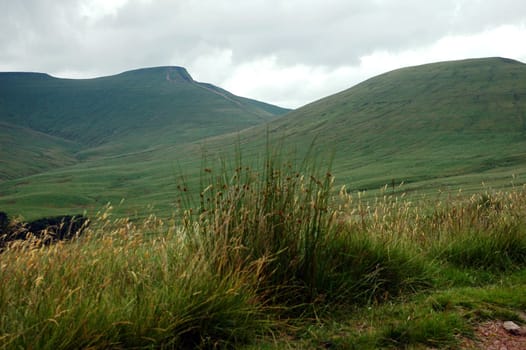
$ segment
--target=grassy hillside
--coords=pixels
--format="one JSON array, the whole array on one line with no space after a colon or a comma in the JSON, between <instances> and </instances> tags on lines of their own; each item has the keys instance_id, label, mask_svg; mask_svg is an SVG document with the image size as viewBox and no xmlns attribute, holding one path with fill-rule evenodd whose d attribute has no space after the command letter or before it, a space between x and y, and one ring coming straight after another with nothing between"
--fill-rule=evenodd
<instances>
[{"instance_id":1,"label":"grassy hillside","mask_svg":"<svg viewBox=\"0 0 526 350\"><path fill-rule=\"evenodd\" d=\"M483 179L489 181L499 178L499 185L511 181L511 174L524 176L526 161L526 64L501 58L488 58L438 63L400 69L372 78L345 91L315 102L292 112L285 117L269 124L270 134L282 136L286 143L303 150L315 138L319 150L335 150L334 170L339 179L354 189L374 189L393 182L418 183L420 187L432 187L480 184ZM244 134L250 141L263 130L256 128Z\"/></svg>"},{"instance_id":2,"label":"grassy hillside","mask_svg":"<svg viewBox=\"0 0 526 350\"><path fill-rule=\"evenodd\" d=\"M75 152L80 149L80 145L74 142L51 136L31 129L0 122L0 179L17 178L29 173L39 173L45 171L50 168L57 168L74 164L76 163Z\"/></svg>"},{"instance_id":3,"label":"grassy hillside","mask_svg":"<svg viewBox=\"0 0 526 350\"><path fill-rule=\"evenodd\" d=\"M54 161L49 162L30 152L17 154L20 147L12 145L25 143L28 149L44 141L20 133L21 129L29 133L36 132L44 139L63 139L59 149L69 161L73 157L78 161L142 151L162 146L185 143L209 136L235 131L270 120L288 111L281 108L233 95L213 85L195 82L185 69L180 67L157 67L126 72L113 76L91 79L60 79L39 73L0 73L0 121L4 126L2 133L7 135L10 140L1 139L0 146L10 152L8 167L17 171L2 172L0 180L34 173L34 167L25 168L25 163L37 163L39 168L55 168L58 164ZM2 161L7 161L8 156L2 156Z\"/></svg>"},{"instance_id":4,"label":"grassy hillside","mask_svg":"<svg viewBox=\"0 0 526 350\"><path fill-rule=\"evenodd\" d=\"M38 175L0 183L0 207L9 212L20 213L28 217L92 208L97 209L108 201L116 203L125 198L125 204L115 210L121 215L144 215L148 205L153 205L158 212L168 215L174 210L179 173L185 173L190 185L197 185L202 174L201 156L206 152L215 172L220 166L212 163L218 153L231 158L236 147L240 148L243 160L249 162L265 154L267 134L273 145L281 145L284 154L289 152L301 157L314 141L314 153L324 159L334 151L333 170L338 185L345 184L350 191L375 190L385 185L405 183L401 190L432 193L462 189L468 192L480 190L483 183L499 188L526 183L526 64L499 58L489 58L439 63L401 69L375 77L342 92L307 105L265 125L251 127L240 132L216 136L195 143L179 144L119 154L107 159L92 158L80 164Z\"/></svg>"}]
</instances>

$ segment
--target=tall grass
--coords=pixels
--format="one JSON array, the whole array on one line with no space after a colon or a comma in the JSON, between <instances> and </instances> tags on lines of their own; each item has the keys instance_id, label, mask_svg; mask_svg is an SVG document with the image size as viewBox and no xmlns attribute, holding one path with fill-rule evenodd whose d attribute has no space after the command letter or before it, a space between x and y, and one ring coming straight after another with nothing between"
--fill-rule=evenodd
<instances>
[{"instance_id":1,"label":"tall grass","mask_svg":"<svg viewBox=\"0 0 526 350\"><path fill-rule=\"evenodd\" d=\"M185 229L194 244L203 246L209 256L219 260L215 263L218 274L231 270L235 266L243 266L262 261L257 289L267 302L282 304L292 308L319 301L325 304L351 303L384 299L430 285L430 270L414 249L408 250L401 240L389 241L369 230L364 216L358 231L348 215L352 202L350 198L335 196L329 162L321 165L308 157L302 162L282 161L279 153L268 151L261 166L250 167L237 165L232 171L223 164L219 166L219 171L205 167L198 204L184 214ZM182 197L187 197L186 185L181 185ZM188 197L182 202L191 203Z\"/></svg>"},{"instance_id":2,"label":"tall grass","mask_svg":"<svg viewBox=\"0 0 526 350\"><path fill-rule=\"evenodd\" d=\"M304 163L282 160L279 154L268 152L262 164L253 166L243 166L239 162L233 170L227 169L223 163L218 170L205 168L198 206L186 212L185 219L187 234L201 244L211 257L217 258L216 267L219 274L229 270L236 266L244 266L259 261L263 261L259 284L260 290L270 292L273 297L283 298L275 293L286 293L286 299L294 295L302 300L312 299L314 293L319 247L331 232L336 213L327 206L331 195L333 179L329 169L321 173L314 162Z\"/></svg>"},{"instance_id":3,"label":"tall grass","mask_svg":"<svg viewBox=\"0 0 526 350\"><path fill-rule=\"evenodd\" d=\"M526 261L526 211L526 188L508 192L494 191L472 196L469 200L460 205L457 204L435 212L431 221L439 233L439 237L433 244L431 253L443 260L460 267L494 270L511 270L526 267Z\"/></svg>"},{"instance_id":4,"label":"tall grass","mask_svg":"<svg viewBox=\"0 0 526 350\"><path fill-rule=\"evenodd\" d=\"M86 237L73 243L28 250L9 250L1 255L0 286L0 346L8 348L40 348L45 349L150 347L199 348L227 347L253 340L269 329L270 323L247 277L252 275L251 266L236 268L221 276L215 274L203 252L186 248L180 234L153 217L138 226L124 219L112 220L102 217L97 228L91 230ZM147 236L143 232L156 232L154 236Z\"/></svg>"},{"instance_id":5,"label":"tall grass","mask_svg":"<svg viewBox=\"0 0 526 350\"><path fill-rule=\"evenodd\" d=\"M340 306L373 305L435 286L446 269L480 268L499 271L526 267L526 188L516 188L509 192L487 191L483 195L425 198L386 195L368 201L359 194L350 194L343 188L339 193L335 191L329 162L285 160L279 153L269 151L260 164L242 165L241 158L230 168L225 162L216 167L204 167L200 190L194 194L182 183L182 214L164 222L152 215L139 223L111 216L111 206L100 213L84 236L73 241L40 248L24 244L11 246L0 255L0 347L5 348L235 348L276 331L287 317L312 316L311 311L330 310ZM401 344L425 342L436 321L432 320L417 334L409 332L404 325L383 334L391 341ZM436 341L451 342L449 338L433 335Z\"/></svg>"},{"instance_id":6,"label":"tall grass","mask_svg":"<svg viewBox=\"0 0 526 350\"><path fill-rule=\"evenodd\" d=\"M360 194L353 196L343 192L344 211L347 215L347 224L353 232L361 232L370 237L380 237L391 244L403 244L405 249L415 248L436 260L447 262L459 267L468 267L499 270L520 268L526 265L526 186L514 188L510 191L496 191L488 189L481 193L467 197L459 193L455 195L448 194L445 198L416 197L406 198L404 194L400 196L385 195L369 202L361 199Z\"/></svg>"}]
</instances>

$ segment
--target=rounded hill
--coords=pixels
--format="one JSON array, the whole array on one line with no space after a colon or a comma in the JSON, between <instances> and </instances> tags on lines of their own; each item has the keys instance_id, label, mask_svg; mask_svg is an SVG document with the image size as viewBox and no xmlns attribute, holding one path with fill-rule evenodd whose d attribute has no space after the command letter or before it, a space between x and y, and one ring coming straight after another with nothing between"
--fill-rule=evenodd
<instances>
[{"instance_id":1,"label":"rounded hill","mask_svg":"<svg viewBox=\"0 0 526 350\"><path fill-rule=\"evenodd\" d=\"M355 189L370 189L394 182L414 182L447 177L473 175L480 177L488 172L505 170L522 172L526 163L526 64L500 57L435 63L395 70L372 78L344 91L304 106L269 124L271 134L279 135L290 144L300 149L305 148L315 137L317 148L323 151L331 149L336 152L335 168L340 180ZM262 134L261 127L249 132Z\"/></svg>"}]
</instances>

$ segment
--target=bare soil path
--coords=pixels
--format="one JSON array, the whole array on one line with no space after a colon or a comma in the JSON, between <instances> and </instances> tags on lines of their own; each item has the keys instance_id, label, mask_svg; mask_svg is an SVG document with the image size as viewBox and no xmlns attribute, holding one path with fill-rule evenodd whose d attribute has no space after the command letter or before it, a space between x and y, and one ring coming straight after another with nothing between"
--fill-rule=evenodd
<instances>
[{"instance_id":1,"label":"bare soil path","mask_svg":"<svg viewBox=\"0 0 526 350\"><path fill-rule=\"evenodd\" d=\"M526 334L515 335L505 330L502 321L490 321L480 324L475 330L475 340L465 339L462 343L460 348L464 349L502 350L526 350Z\"/></svg>"}]
</instances>

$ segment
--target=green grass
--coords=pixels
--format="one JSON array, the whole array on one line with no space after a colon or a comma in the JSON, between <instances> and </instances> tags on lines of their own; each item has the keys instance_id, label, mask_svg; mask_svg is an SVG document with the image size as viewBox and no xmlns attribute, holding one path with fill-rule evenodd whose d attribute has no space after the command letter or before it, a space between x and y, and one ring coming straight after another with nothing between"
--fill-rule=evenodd
<instances>
[{"instance_id":1,"label":"green grass","mask_svg":"<svg viewBox=\"0 0 526 350\"><path fill-rule=\"evenodd\" d=\"M523 293L516 293L525 287L523 273L521 278L513 275L502 276L499 285L488 284L478 287L454 287L447 290L438 290L408 298L400 299L395 302L353 309L343 309L316 320L306 321L298 326L297 332L290 338L274 344L269 341L253 346L271 349L293 348L306 349L330 347L336 349L426 349L430 347L441 349L458 349L462 337L473 338L473 327L479 323L489 320L513 320L520 324L525 322L519 316L518 312L524 307L525 299Z\"/></svg>"},{"instance_id":2,"label":"green grass","mask_svg":"<svg viewBox=\"0 0 526 350\"><path fill-rule=\"evenodd\" d=\"M470 232L458 240L446 245L439 254L442 258L455 265L473 268L503 270L516 268L520 268L526 265L526 256L523 254L526 249L526 240L522 231L524 227L507 227L502 229L497 229L489 234L488 233Z\"/></svg>"},{"instance_id":3,"label":"green grass","mask_svg":"<svg viewBox=\"0 0 526 350\"><path fill-rule=\"evenodd\" d=\"M0 150L1 154L0 161L0 179L17 178L23 177L27 175L44 172L52 168L61 168L78 163L74 153L79 150L80 146L74 142L51 136L25 128L12 125L0 122Z\"/></svg>"},{"instance_id":4,"label":"green grass","mask_svg":"<svg viewBox=\"0 0 526 350\"><path fill-rule=\"evenodd\" d=\"M99 212L85 234L73 242L35 248L17 243L0 255L0 347L7 348L219 348L333 348L348 349L457 347L462 337L472 337L475 324L488 319L511 319L521 323L519 311L526 307L525 294L519 292L526 287L525 260L512 258L526 256L526 245L508 244L511 231L516 242L524 242L526 231L526 188L517 187L511 191L488 191L479 195L414 199L387 193L375 199L357 197L342 188L338 196L332 189L334 183L328 162L316 162L309 156L305 162L291 161L269 147L267 157L247 165L238 154L238 163L222 162L216 167L204 165L200 191L195 192L183 182L179 184L180 211L167 220L152 215L134 221L117 217L110 206ZM490 238L495 244L481 244L474 254L458 255L451 247L468 247L473 231ZM497 246L506 263L492 258ZM475 266L483 256L485 266Z\"/></svg>"},{"instance_id":5,"label":"green grass","mask_svg":"<svg viewBox=\"0 0 526 350\"><path fill-rule=\"evenodd\" d=\"M86 237L76 242L38 250L20 251L15 248L2 254L1 295L0 346L10 348L56 348L163 347L190 348L198 347L224 347L254 339L268 331L269 322L263 305L257 303L257 296L246 279L250 272L234 269L221 276L215 274L203 252L188 249L181 235L152 218L136 226L125 220L110 220L106 211L101 216L97 228L90 231ZM26 264L26 269L19 269L20 264ZM148 236L148 232L155 232L155 236Z\"/></svg>"}]
</instances>

